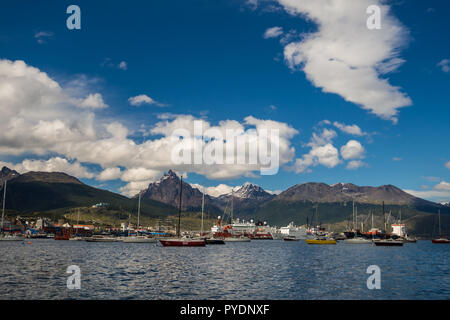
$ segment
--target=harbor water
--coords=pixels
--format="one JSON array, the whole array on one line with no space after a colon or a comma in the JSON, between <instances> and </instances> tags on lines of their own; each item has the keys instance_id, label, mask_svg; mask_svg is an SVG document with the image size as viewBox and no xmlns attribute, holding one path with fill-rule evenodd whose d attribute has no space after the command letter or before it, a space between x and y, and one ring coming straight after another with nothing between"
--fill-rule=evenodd
<instances>
[{"instance_id":1,"label":"harbor water","mask_svg":"<svg viewBox=\"0 0 450 320\"><path fill-rule=\"evenodd\" d=\"M158 244L144 243L90 243L83 241L56 241L52 239L38 239L29 241L0 241L0 299L450 299L450 246L433 244L429 241L419 241L415 243L407 243L402 247L378 247L370 245L352 245L340 242L336 245L309 245L302 241L263 240L193 248L179 247L167 248ZM368 290L367 283L368 276L367 268L372 265L379 266L381 273L381 289ZM70 275L65 272L70 265L77 265L81 271L81 289L67 289L67 280Z\"/></svg>"}]
</instances>

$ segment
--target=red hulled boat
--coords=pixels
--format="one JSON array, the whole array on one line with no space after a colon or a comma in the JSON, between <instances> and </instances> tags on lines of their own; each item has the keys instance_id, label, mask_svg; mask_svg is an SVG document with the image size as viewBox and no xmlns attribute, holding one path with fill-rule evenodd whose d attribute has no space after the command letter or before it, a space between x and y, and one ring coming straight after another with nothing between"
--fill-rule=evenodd
<instances>
[{"instance_id":1,"label":"red hulled boat","mask_svg":"<svg viewBox=\"0 0 450 320\"><path fill-rule=\"evenodd\" d=\"M432 243L439 244L450 244L450 239L446 238L441 235L440 236L440 238L436 239L432 239ZM439 223L439 233L440 235L441 233L440 216L440 209L438 213Z\"/></svg>"},{"instance_id":2,"label":"red hulled boat","mask_svg":"<svg viewBox=\"0 0 450 320\"><path fill-rule=\"evenodd\" d=\"M193 239L185 237L180 237L181 215L182 193L182 177L181 175L180 184L180 190L179 211L179 215L177 231L177 238L160 239L160 243L165 247L202 247L206 245L206 243L204 239Z\"/></svg>"}]
</instances>

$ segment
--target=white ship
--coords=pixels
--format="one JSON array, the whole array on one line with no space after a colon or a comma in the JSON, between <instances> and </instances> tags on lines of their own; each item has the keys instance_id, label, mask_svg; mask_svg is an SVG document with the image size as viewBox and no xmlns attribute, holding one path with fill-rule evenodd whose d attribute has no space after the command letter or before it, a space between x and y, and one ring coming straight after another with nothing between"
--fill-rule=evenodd
<instances>
[{"instance_id":1,"label":"white ship","mask_svg":"<svg viewBox=\"0 0 450 320\"><path fill-rule=\"evenodd\" d=\"M288 226L280 228L280 233L282 238L289 237L289 238L302 239L306 239L307 237L307 231L305 228L301 227L295 226L293 222L291 222Z\"/></svg>"}]
</instances>

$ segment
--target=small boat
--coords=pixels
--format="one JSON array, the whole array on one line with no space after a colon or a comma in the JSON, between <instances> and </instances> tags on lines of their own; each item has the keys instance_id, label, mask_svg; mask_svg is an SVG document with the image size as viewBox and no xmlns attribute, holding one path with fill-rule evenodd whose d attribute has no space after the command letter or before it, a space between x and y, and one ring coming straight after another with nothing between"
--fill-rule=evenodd
<instances>
[{"instance_id":1,"label":"small boat","mask_svg":"<svg viewBox=\"0 0 450 320\"><path fill-rule=\"evenodd\" d=\"M360 237L354 237L356 238L346 239L344 241L345 243L350 244L371 244L372 242L371 240Z\"/></svg>"},{"instance_id":2,"label":"small boat","mask_svg":"<svg viewBox=\"0 0 450 320\"><path fill-rule=\"evenodd\" d=\"M301 240L301 239L294 236L286 236L282 239L285 241L297 241Z\"/></svg>"},{"instance_id":3,"label":"small boat","mask_svg":"<svg viewBox=\"0 0 450 320\"><path fill-rule=\"evenodd\" d=\"M82 241L86 240L84 238L79 236L74 236L76 237L71 237L67 240L74 241Z\"/></svg>"},{"instance_id":4,"label":"small boat","mask_svg":"<svg viewBox=\"0 0 450 320\"><path fill-rule=\"evenodd\" d=\"M308 244L315 244L324 245L337 244L337 241L334 239L321 238L318 238L314 239L305 239L305 242Z\"/></svg>"},{"instance_id":5,"label":"small boat","mask_svg":"<svg viewBox=\"0 0 450 320\"><path fill-rule=\"evenodd\" d=\"M373 240L373 244L374 244L377 246L403 246L404 242L402 240L384 239L375 239L377 240Z\"/></svg>"},{"instance_id":6,"label":"small boat","mask_svg":"<svg viewBox=\"0 0 450 320\"><path fill-rule=\"evenodd\" d=\"M25 239L23 235L9 234L3 234L1 235L0 236L0 241L23 241Z\"/></svg>"},{"instance_id":7,"label":"small boat","mask_svg":"<svg viewBox=\"0 0 450 320\"><path fill-rule=\"evenodd\" d=\"M438 214L439 216L439 230L440 238L436 239L432 239L432 243L437 244L448 244L450 243L450 239L446 238L441 235L441 231L440 218L440 209Z\"/></svg>"},{"instance_id":8,"label":"small boat","mask_svg":"<svg viewBox=\"0 0 450 320\"><path fill-rule=\"evenodd\" d=\"M119 238L118 240L117 238L103 235L93 235L92 237L86 238L85 237L85 241L90 242L119 242Z\"/></svg>"},{"instance_id":9,"label":"small boat","mask_svg":"<svg viewBox=\"0 0 450 320\"><path fill-rule=\"evenodd\" d=\"M205 240L201 239L193 239L189 238L185 237L187 238L177 238L161 239L159 240L161 244L165 247L173 246L182 247L204 247L206 244Z\"/></svg>"},{"instance_id":10,"label":"small boat","mask_svg":"<svg viewBox=\"0 0 450 320\"><path fill-rule=\"evenodd\" d=\"M128 237L124 237L122 238L122 242L127 243L156 243L158 239L145 236L130 236Z\"/></svg>"},{"instance_id":11,"label":"small boat","mask_svg":"<svg viewBox=\"0 0 450 320\"><path fill-rule=\"evenodd\" d=\"M0 241L20 241L24 240L24 237L21 233L20 235L12 233L4 233L4 222L5 210L6 196L7 180L5 180L3 191L3 196L2 207L3 205L2 212L1 222L0 235ZM10 223L10 232L12 228Z\"/></svg>"},{"instance_id":12,"label":"small boat","mask_svg":"<svg viewBox=\"0 0 450 320\"><path fill-rule=\"evenodd\" d=\"M224 241L227 242L250 242L251 240L251 239L247 237L242 236L240 237L228 237L224 238Z\"/></svg>"},{"instance_id":13,"label":"small boat","mask_svg":"<svg viewBox=\"0 0 450 320\"><path fill-rule=\"evenodd\" d=\"M206 244L212 245L215 244L225 244L225 241L223 239L213 238L206 238L205 240Z\"/></svg>"},{"instance_id":14,"label":"small boat","mask_svg":"<svg viewBox=\"0 0 450 320\"><path fill-rule=\"evenodd\" d=\"M408 238L404 238L400 240L403 241L405 243L416 243L417 241L417 239L413 238L412 238L406 237Z\"/></svg>"},{"instance_id":15,"label":"small boat","mask_svg":"<svg viewBox=\"0 0 450 320\"><path fill-rule=\"evenodd\" d=\"M206 245L206 243L204 239L194 239L187 237L180 237L181 221L182 196L182 177L181 175L180 182L180 188L179 209L179 213L177 231L177 238L159 239L160 243L165 247L175 246L178 247L202 247Z\"/></svg>"},{"instance_id":16,"label":"small boat","mask_svg":"<svg viewBox=\"0 0 450 320\"><path fill-rule=\"evenodd\" d=\"M156 238L153 238L137 234L136 236L130 236L128 233L128 237L124 237L120 240L125 243L155 243L157 242ZM140 225L140 217L141 197L141 192L139 192L138 205L138 212L137 229L139 229Z\"/></svg>"}]
</instances>

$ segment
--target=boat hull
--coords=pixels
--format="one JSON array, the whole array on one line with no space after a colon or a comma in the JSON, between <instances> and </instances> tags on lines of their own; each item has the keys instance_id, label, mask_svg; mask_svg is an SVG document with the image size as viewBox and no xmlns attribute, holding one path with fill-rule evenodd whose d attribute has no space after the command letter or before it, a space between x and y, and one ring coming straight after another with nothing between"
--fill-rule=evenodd
<instances>
[{"instance_id":1,"label":"boat hull","mask_svg":"<svg viewBox=\"0 0 450 320\"><path fill-rule=\"evenodd\" d=\"M122 239L122 242L127 243L156 243L157 241L157 239L153 238L139 238L131 237L127 237Z\"/></svg>"},{"instance_id":2,"label":"boat hull","mask_svg":"<svg viewBox=\"0 0 450 320\"><path fill-rule=\"evenodd\" d=\"M403 242L401 241L374 241L374 244L377 246L403 246Z\"/></svg>"},{"instance_id":3,"label":"boat hull","mask_svg":"<svg viewBox=\"0 0 450 320\"><path fill-rule=\"evenodd\" d=\"M335 240L325 240L311 239L307 239L304 241L308 244L312 244L327 245L334 245L338 242Z\"/></svg>"},{"instance_id":4,"label":"boat hull","mask_svg":"<svg viewBox=\"0 0 450 320\"><path fill-rule=\"evenodd\" d=\"M432 243L439 244L450 244L450 240L449 239L445 239L445 238L443 239L434 239L433 238Z\"/></svg>"},{"instance_id":5,"label":"boat hull","mask_svg":"<svg viewBox=\"0 0 450 320\"><path fill-rule=\"evenodd\" d=\"M166 247L204 247L206 244L205 240L194 240L174 239L169 239L163 240L161 239L159 240L162 245Z\"/></svg>"},{"instance_id":6,"label":"boat hull","mask_svg":"<svg viewBox=\"0 0 450 320\"><path fill-rule=\"evenodd\" d=\"M225 244L225 241L222 239L207 239L205 240L206 244L210 245L221 244Z\"/></svg>"},{"instance_id":7,"label":"boat hull","mask_svg":"<svg viewBox=\"0 0 450 320\"><path fill-rule=\"evenodd\" d=\"M249 238L243 237L237 238L233 237L229 237L224 239L225 242L249 242L252 240Z\"/></svg>"}]
</instances>

